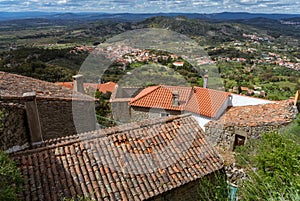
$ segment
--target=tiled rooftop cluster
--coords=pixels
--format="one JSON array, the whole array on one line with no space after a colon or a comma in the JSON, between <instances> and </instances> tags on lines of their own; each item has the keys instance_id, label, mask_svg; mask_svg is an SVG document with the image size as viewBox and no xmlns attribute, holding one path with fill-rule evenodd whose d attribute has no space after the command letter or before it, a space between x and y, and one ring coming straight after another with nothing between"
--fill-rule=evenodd
<instances>
[{"instance_id":1,"label":"tiled rooftop cluster","mask_svg":"<svg viewBox=\"0 0 300 201\"><path fill-rule=\"evenodd\" d=\"M73 91L63 87L55 85L54 83L47 82L32 78L14 74L12 74L0 71L0 98L19 98L23 96L23 93L32 92L36 92L37 99L38 98L61 99L74 99L73 95ZM80 99L91 99L81 94L77 94Z\"/></svg>"},{"instance_id":2,"label":"tiled rooftop cluster","mask_svg":"<svg viewBox=\"0 0 300 201\"><path fill-rule=\"evenodd\" d=\"M267 104L263 104L251 106L243 106L233 107L228 110L219 120L210 122L207 124L212 124L214 123L228 125L253 126L268 125L278 125L290 123L295 117L297 113L297 108L293 107L291 101L281 101L273 103Z\"/></svg>"},{"instance_id":3,"label":"tiled rooftop cluster","mask_svg":"<svg viewBox=\"0 0 300 201\"><path fill-rule=\"evenodd\" d=\"M223 167L223 161L213 147L206 141L202 130L191 115L183 115L149 120L143 122L128 124L104 130L100 130L75 136L48 141L36 148L16 153L12 155L25 179L24 184L23 197L27 200L58 200L64 197L71 197L77 195L87 195L98 200L143 200L151 198L200 178Z\"/></svg>"},{"instance_id":4,"label":"tiled rooftop cluster","mask_svg":"<svg viewBox=\"0 0 300 201\"><path fill-rule=\"evenodd\" d=\"M230 93L204 88L196 87L167 86L158 85L158 86L149 87L145 89L134 98L128 103L132 106L152 108L160 108L170 110L177 110L181 111L183 110L210 117L214 118L227 99L230 95ZM174 91L177 91L179 95L179 106L172 106L172 95Z\"/></svg>"}]
</instances>

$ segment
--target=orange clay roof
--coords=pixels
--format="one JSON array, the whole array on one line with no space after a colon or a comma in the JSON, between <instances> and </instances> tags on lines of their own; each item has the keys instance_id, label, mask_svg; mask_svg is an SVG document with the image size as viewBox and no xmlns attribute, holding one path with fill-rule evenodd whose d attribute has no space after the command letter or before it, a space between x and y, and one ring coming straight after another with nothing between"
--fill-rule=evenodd
<instances>
[{"instance_id":1,"label":"orange clay roof","mask_svg":"<svg viewBox=\"0 0 300 201\"><path fill-rule=\"evenodd\" d=\"M210 117L216 117L216 116L218 112L224 104L230 94L222 91L219 91L205 88L195 87L193 90L193 94L191 95L187 105L186 104L185 110L198 114L199 114Z\"/></svg>"},{"instance_id":2,"label":"orange clay roof","mask_svg":"<svg viewBox=\"0 0 300 201\"><path fill-rule=\"evenodd\" d=\"M223 160L216 150L208 143L202 130L195 119L189 115L181 115L138 122L76 135L45 141L32 149L15 153L10 156L16 163L24 179L22 191L19 196L24 200L42 200L49 201L72 197L79 195L89 195L92 200L130 200L134 201L156 199L154 198L191 182L195 182L199 179L223 168Z\"/></svg>"},{"instance_id":3,"label":"orange clay roof","mask_svg":"<svg viewBox=\"0 0 300 201\"><path fill-rule=\"evenodd\" d=\"M248 106L238 106L230 108L220 119L216 121L212 121L207 124L207 126L213 125L236 126L234 125L243 126L250 126L250 127L279 125L284 125L290 123L294 118L297 113L296 109L293 109L292 103L288 100L286 101L280 101L273 103L256 105Z\"/></svg>"},{"instance_id":4,"label":"orange clay roof","mask_svg":"<svg viewBox=\"0 0 300 201\"><path fill-rule=\"evenodd\" d=\"M108 82L106 83L101 84L93 83L84 83L84 89L91 88L95 90L97 89L103 93L112 92L115 90L116 83L112 82ZM73 82L57 82L54 84L58 85L68 88L72 90L73 90L74 84L73 86Z\"/></svg>"},{"instance_id":5,"label":"orange clay roof","mask_svg":"<svg viewBox=\"0 0 300 201\"><path fill-rule=\"evenodd\" d=\"M106 82L108 83L100 84L100 86L98 86L99 91L103 92L101 93L113 92L115 89L116 83L112 82Z\"/></svg>"},{"instance_id":6,"label":"orange clay roof","mask_svg":"<svg viewBox=\"0 0 300 201\"><path fill-rule=\"evenodd\" d=\"M168 110L187 111L191 112L212 118L215 117L222 106L230 95L230 93L197 87L191 88L193 87L169 86L161 86L157 86L149 87L140 92L135 98L131 99L130 104L131 106L151 108L159 108ZM177 107L172 106L172 95L175 90L179 93L179 106Z\"/></svg>"},{"instance_id":7,"label":"orange clay roof","mask_svg":"<svg viewBox=\"0 0 300 201\"><path fill-rule=\"evenodd\" d=\"M73 82L56 82L55 84L69 89L73 90Z\"/></svg>"}]
</instances>

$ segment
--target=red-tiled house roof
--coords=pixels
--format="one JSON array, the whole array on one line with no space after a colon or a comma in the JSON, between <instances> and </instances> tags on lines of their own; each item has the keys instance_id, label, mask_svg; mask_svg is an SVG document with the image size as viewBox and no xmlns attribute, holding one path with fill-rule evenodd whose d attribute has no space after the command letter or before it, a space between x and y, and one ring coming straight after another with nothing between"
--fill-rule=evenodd
<instances>
[{"instance_id":1,"label":"red-tiled house roof","mask_svg":"<svg viewBox=\"0 0 300 201\"><path fill-rule=\"evenodd\" d=\"M168 86L157 86L149 87L140 92L136 97L131 100L129 104L132 106L140 107L153 108L159 108L168 110L187 111L212 118L215 118L217 114L222 107L226 102L230 94L225 92L204 88L194 87ZM179 95L179 106L177 107L172 105L172 95L174 91L177 91Z\"/></svg>"},{"instance_id":2,"label":"red-tiled house roof","mask_svg":"<svg viewBox=\"0 0 300 201\"><path fill-rule=\"evenodd\" d=\"M98 86L99 91L103 92L101 93L113 92L115 90L116 84L117 83L112 82L109 82L105 83L99 85L101 86Z\"/></svg>"},{"instance_id":3,"label":"red-tiled house roof","mask_svg":"<svg viewBox=\"0 0 300 201\"><path fill-rule=\"evenodd\" d=\"M206 141L202 130L191 115L183 115L149 120L143 122L128 124L113 128L47 141L31 150L22 151L11 155L24 177L24 189L22 193L24 200L58 200L64 197L71 197L77 195L87 195L98 200L146 200L170 191L223 168L223 160L211 145Z\"/></svg>"},{"instance_id":4,"label":"red-tiled house roof","mask_svg":"<svg viewBox=\"0 0 300 201\"><path fill-rule=\"evenodd\" d=\"M264 104L249 106L238 106L230 108L219 120L209 122L207 126L211 124L233 125L246 126L250 126L273 125L282 125L290 123L294 119L297 112L295 108L293 108L291 101L279 101L277 102L268 104Z\"/></svg>"},{"instance_id":5,"label":"red-tiled house roof","mask_svg":"<svg viewBox=\"0 0 300 201\"><path fill-rule=\"evenodd\" d=\"M149 87L140 92L136 97L131 100L129 104L132 106L144 107L151 108L161 108L169 110L183 110L189 98L190 93L192 88L188 87L183 87L167 86L163 86L159 85L161 86L155 86ZM172 93L176 90L179 94L179 106L177 107L172 106Z\"/></svg>"},{"instance_id":6,"label":"red-tiled house roof","mask_svg":"<svg viewBox=\"0 0 300 201\"><path fill-rule=\"evenodd\" d=\"M217 117L220 110L224 105L228 99L230 95L230 93L209 89L205 88L195 87L188 103L185 108L185 110L198 114L209 117Z\"/></svg>"},{"instance_id":7,"label":"red-tiled house roof","mask_svg":"<svg viewBox=\"0 0 300 201\"><path fill-rule=\"evenodd\" d=\"M37 98L58 99L70 99L68 100L74 99L74 92L68 89L61 86L58 86L53 83L48 82L36 79L29 77L9 73L0 71L0 98L18 98L22 97L24 93L29 92L36 92ZM94 100L90 97L82 94L77 94L79 95L75 97Z\"/></svg>"},{"instance_id":8,"label":"red-tiled house roof","mask_svg":"<svg viewBox=\"0 0 300 201\"><path fill-rule=\"evenodd\" d=\"M116 83L112 82L109 82L101 84L93 83L84 83L84 89L88 89L88 88L92 89L96 91L97 89L101 92L105 94L105 93L109 92L113 92L115 89ZM68 88L72 90L73 90L74 86L73 82L57 82L54 84Z\"/></svg>"},{"instance_id":9,"label":"red-tiled house roof","mask_svg":"<svg viewBox=\"0 0 300 201\"><path fill-rule=\"evenodd\" d=\"M56 82L55 84L69 89L72 90L73 90L74 86L73 87L73 82Z\"/></svg>"}]
</instances>

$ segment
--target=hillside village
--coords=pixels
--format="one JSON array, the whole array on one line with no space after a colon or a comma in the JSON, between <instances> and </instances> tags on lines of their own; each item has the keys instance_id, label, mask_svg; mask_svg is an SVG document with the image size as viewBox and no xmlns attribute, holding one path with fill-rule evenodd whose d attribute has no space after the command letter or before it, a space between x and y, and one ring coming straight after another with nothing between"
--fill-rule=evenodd
<instances>
[{"instance_id":1,"label":"hillside village","mask_svg":"<svg viewBox=\"0 0 300 201\"><path fill-rule=\"evenodd\" d=\"M3 39L0 43L0 163L16 167L16 171L3 174L0 167L1 188L12 185L17 195L10 200L61 200L65 201L118 200L178 201L211 200L245 200L245 192L250 195L248 200L285 200L298 201L300 184L299 176L300 90L300 75L299 22L291 19L279 20L256 18L245 20L227 20L196 19L183 16L171 17L159 16L145 19L142 14L141 21L119 19L91 20L58 20L30 19L2 22L0 29ZM185 56L162 50L135 48L128 45L107 45L104 41L118 34L145 28L160 28L186 35L195 42L197 52L201 50L201 55L195 55L195 63L189 63ZM96 58L90 68L106 67L103 74L81 70L89 57ZM179 73L185 82L180 82L171 72ZM223 86L216 85L216 77L209 73L215 73ZM17 185L14 178L17 174L21 178ZM147 72L146 68L155 68L159 70ZM142 75L135 77L134 71ZM0 201L3 193L0 188Z\"/></svg>"},{"instance_id":2,"label":"hillside village","mask_svg":"<svg viewBox=\"0 0 300 201\"><path fill-rule=\"evenodd\" d=\"M299 108L299 91L294 99L282 101L271 101L209 89L209 80L201 87L166 86L162 85L143 88L122 87L114 83L100 84L84 83L81 75L73 76L73 83L51 83L0 71L1 134L0 147L10 153L10 157L14 160L24 179L23 189L19 196L25 200L59 200L79 195L88 196L92 199L101 200L195 200L198 194L197 189L199 183L206 177L211 178L217 173L231 175L227 168L230 161L223 153L233 153L236 147L244 145L249 139L258 139L263 132L286 126L295 119ZM97 90L113 92L110 100L113 119L119 122L118 126L99 130L95 116L95 97L85 95L91 88ZM232 184L238 184L238 180L231 180Z\"/></svg>"}]
</instances>

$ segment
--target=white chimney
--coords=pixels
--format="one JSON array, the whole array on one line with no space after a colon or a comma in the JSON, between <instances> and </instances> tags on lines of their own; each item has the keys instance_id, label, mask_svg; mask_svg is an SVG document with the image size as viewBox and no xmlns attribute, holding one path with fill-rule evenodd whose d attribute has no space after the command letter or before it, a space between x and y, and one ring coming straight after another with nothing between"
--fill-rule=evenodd
<instances>
[{"instance_id":1,"label":"white chimney","mask_svg":"<svg viewBox=\"0 0 300 201\"><path fill-rule=\"evenodd\" d=\"M205 75L204 77L203 88L207 88L208 86L208 75Z\"/></svg>"},{"instance_id":2,"label":"white chimney","mask_svg":"<svg viewBox=\"0 0 300 201\"><path fill-rule=\"evenodd\" d=\"M74 75L76 76L72 76L74 83L74 88L73 90L77 92L84 93L83 79L83 75Z\"/></svg>"},{"instance_id":3,"label":"white chimney","mask_svg":"<svg viewBox=\"0 0 300 201\"><path fill-rule=\"evenodd\" d=\"M173 91L172 94L172 106L177 107L179 106L179 92L177 91Z\"/></svg>"}]
</instances>

